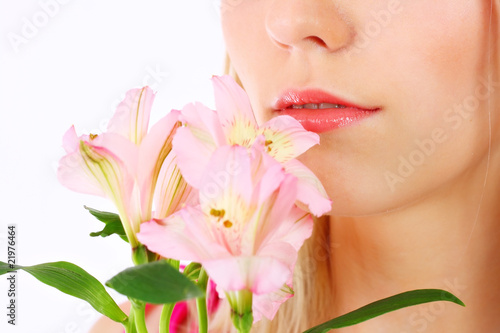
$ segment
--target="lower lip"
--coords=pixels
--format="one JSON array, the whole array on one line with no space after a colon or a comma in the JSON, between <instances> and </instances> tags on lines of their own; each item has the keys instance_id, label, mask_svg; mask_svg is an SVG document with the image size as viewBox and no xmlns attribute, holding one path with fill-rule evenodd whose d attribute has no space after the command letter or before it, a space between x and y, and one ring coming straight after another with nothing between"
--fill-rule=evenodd
<instances>
[{"instance_id":1,"label":"lower lip","mask_svg":"<svg viewBox=\"0 0 500 333\"><path fill-rule=\"evenodd\" d=\"M321 133L348 126L357 123L362 120L375 114L380 109L370 110L366 110L349 107L345 108L317 109L295 109L289 108L276 111L281 115L288 115L299 121L306 130L318 133Z\"/></svg>"}]
</instances>

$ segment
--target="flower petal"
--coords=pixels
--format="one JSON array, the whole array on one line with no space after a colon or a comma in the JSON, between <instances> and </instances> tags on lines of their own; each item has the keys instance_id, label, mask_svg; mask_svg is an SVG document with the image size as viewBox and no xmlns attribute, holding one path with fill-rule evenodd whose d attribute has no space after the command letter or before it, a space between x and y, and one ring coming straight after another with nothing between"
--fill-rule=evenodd
<instances>
[{"instance_id":1,"label":"flower petal","mask_svg":"<svg viewBox=\"0 0 500 333\"><path fill-rule=\"evenodd\" d=\"M129 167L133 171L137 161L137 147L124 138L120 136L112 134L107 134L91 137L85 135L77 139L73 126L66 133L63 139L63 144L66 150L71 151L76 147L78 148L61 159L58 171L58 178L61 183L72 190L83 193L97 195L106 195L115 200L121 202L126 197L125 193L130 193L133 186L133 181Z\"/></svg>"},{"instance_id":2,"label":"flower petal","mask_svg":"<svg viewBox=\"0 0 500 333\"><path fill-rule=\"evenodd\" d=\"M289 269L293 271L297 257L298 251L303 244L305 240L311 236L313 227L313 221L309 214L304 214L300 209L295 208L293 213L275 230L266 237L266 241L260 246L256 255L261 256L271 256L283 263L287 265ZM299 217L294 213L298 213Z\"/></svg>"},{"instance_id":3,"label":"flower petal","mask_svg":"<svg viewBox=\"0 0 500 333\"><path fill-rule=\"evenodd\" d=\"M105 197L106 195L99 182L93 175L88 168L84 160L79 151L64 156L59 162L57 177L59 182L66 187L71 190L81 193Z\"/></svg>"},{"instance_id":4,"label":"flower petal","mask_svg":"<svg viewBox=\"0 0 500 333\"><path fill-rule=\"evenodd\" d=\"M177 158L177 164L179 167L183 176L190 185L196 188L200 187L201 178L210 160L213 150L212 148L196 138L190 130L186 127L177 128L176 134L173 140L173 151Z\"/></svg>"},{"instance_id":5,"label":"flower petal","mask_svg":"<svg viewBox=\"0 0 500 333\"><path fill-rule=\"evenodd\" d=\"M244 90L239 86L233 78L228 75L222 76L213 76L212 81L214 89L216 109L223 127L229 126L229 124L234 124L235 117L239 117L253 126L257 125L248 97Z\"/></svg>"},{"instance_id":6,"label":"flower petal","mask_svg":"<svg viewBox=\"0 0 500 333\"><path fill-rule=\"evenodd\" d=\"M294 206L286 218L275 233L272 236L274 237L268 242L271 243L277 240L289 244L298 252L305 240L309 238L312 234L313 228L313 220L310 214L295 206ZM260 249L265 253L266 249Z\"/></svg>"},{"instance_id":7,"label":"flower petal","mask_svg":"<svg viewBox=\"0 0 500 333\"><path fill-rule=\"evenodd\" d=\"M199 187L200 195L200 202L202 207L213 202L221 200L228 200L224 208L229 209L238 209L235 207L231 207L234 202L237 198L242 198L248 204L250 203L253 189L251 170L251 162L246 148L235 146L222 146L213 153L208 164L205 168Z\"/></svg>"},{"instance_id":8,"label":"flower petal","mask_svg":"<svg viewBox=\"0 0 500 333\"><path fill-rule=\"evenodd\" d=\"M133 89L128 91L124 100L119 104L115 113L108 125L107 132L121 135L127 138L136 144L140 144L148 129L151 108L155 96L153 90L147 86L140 89Z\"/></svg>"},{"instance_id":9,"label":"flower petal","mask_svg":"<svg viewBox=\"0 0 500 333\"><path fill-rule=\"evenodd\" d=\"M180 171L176 163L176 156L172 151L164 161L160 171L154 195L156 211L155 212L155 218L160 219L165 218L181 209L183 205L189 205L193 206L197 204L198 193L191 186L187 184Z\"/></svg>"},{"instance_id":10,"label":"flower petal","mask_svg":"<svg viewBox=\"0 0 500 333\"><path fill-rule=\"evenodd\" d=\"M213 241L210 230L205 222L203 213L197 208L188 207L171 216L162 220L153 220L149 222L142 223L140 227L140 232L136 235L140 242L146 245L148 249L165 257L180 260L187 260L201 262L205 260L220 257L226 257L230 254L221 246Z\"/></svg>"},{"instance_id":11,"label":"flower petal","mask_svg":"<svg viewBox=\"0 0 500 333\"><path fill-rule=\"evenodd\" d=\"M226 258L201 261L208 274L214 281L219 286L226 291L234 291L248 289L253 293L258 295L273 292L279 290L284 283L289 279L291 273L288 267L279 261L271 257L261 257L254 256L250 257L230 257Z\"/></svg>"},{"instance_id":12,"label":"flower petal","mask_svg":"<svg viewBox=\"0 0 500 333\"><path fill-rule=\"evenodd\" d=\"M286 175L283 166L270 156L259 149L252 149L251 152L254 159L260 159L259 163L252 163L254 170L252 171L253 179L257 181L255 194L259 196L256 200L258 205L261 205L268 200L272 193L277 190L282 183Z\"/></svg>"},{"instance_id":13,"label":"flower petal","mask_svg":"<svg viewBox=\"0 0 500 333\"><path fill-rule=\"evenodd\" d=\"M92 140L88 141L94 148L102 148L106 152L113 155L114 159L121 162L121 167L128 172L132 178L137 173L139 150L137 146L122 136L112 133L103 133L103 134L95 136Z\"/></svg>"},{"instance_id":14,"label":"flower petal","mask_svg":"<svg viewBox=\"0 0 500 333\"><path fill-rule=\"evenodd\" d=\"M226 144L226 139L217 113L200 103L187 104L182 110L180 120L187 125L195 137L211 146L215 149L215 146Z\"/></svg>"},{"instance_id":15,"label":"flower petal","mask_svg":"<svg viewBox=\"0 0 500 333\"><path fill-rule=\"evenodd\" d=\"M273 118L261 126L260 133L264 134L269 154L282 163L289 161L289 160L297 157L313 146L319 143L319 135L313 132L306 131L298 121L292 117L286 115Z\"/></svg>"},{"instance_id":16,"label":"flower petal","mask_svg":"<svg viewBox=\"0 0 500 333\"><path fill-rule=\"evenodd\" d=\"M180 126L180 122L178 121L179 111L172 111L157 122L145 137L139 147L138 168L137 180L141 195L141 208L143 221L151 219L151 214L153 198L154 193L159 174L165 159L172 152L172 141L177 128Z\"/></svg>"},{"instance_id":17,"label":"flower petal","mask_svg":"<svg viewBox=\"0 0 500 333\"><path fill-rule=\"evenodd\" d=\"M66 152L67 153L71 153L77 151L79 148L79 142L80 140L77 135L74 126L71 126L65 133L63 137L63 143L62 145Z\"/></svg>"},{"instance_id":18,"label":"flower petal","mask_svg":"<svg viewBox=\"0 0 500 333\"><path fill-rule=\"evenodd\" d=\"M244 246L251 246L254 252L260 253L262 247L266 244L276 231L280 228L282 224L286 222L291 210L294 206L297 196L297 189L296 187L297 181L295 177L290 175L285 176L279 188L262 204L257 216L261 221L256 223L254 227L250 228L250 233L253 228L254 230L255 236L245 234L244 240L245 240Z\"/></svg>"},{"instance_id":19,"label":"flower petal","mask_svg":"<svg viewBox=\"0 0 500 333\"><path fill-rule=\"evenodd\" d=\"M297 160L291 160L284 164L285 170L289 173L297 177L298 181L298 194L297 198L299 202L306 204L311 212L318 217L330 211L331 209L331 200L329 199L323 186L319 180L310 169Z\"/></svg>"},{"instance_id":20,"label":"flower petal","mask_svg":"<svg viewBox=\"0 0 500 333\"><path fill-rule=\"evenodd\" d=\"M275 292L259 295L254 295L253 300L253 311L254 323L259 321L263 316L271 320L273 319L282 303L293 296L293 290L285 284L282 288Z\"/></svg>"}]
</instances>

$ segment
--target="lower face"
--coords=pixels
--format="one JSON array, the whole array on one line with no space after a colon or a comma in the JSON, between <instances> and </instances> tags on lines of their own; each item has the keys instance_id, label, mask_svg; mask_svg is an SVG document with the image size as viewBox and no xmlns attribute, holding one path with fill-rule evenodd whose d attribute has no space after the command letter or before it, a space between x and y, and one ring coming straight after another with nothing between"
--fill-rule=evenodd
<instances>
[{"instance_id":1,"label":"lower face","mask_svg":"<svg viewBox=\"0 0 500 333\"><path fill-rule=\"evenodd\" d=\"M488 84L484 53L487 48L487 29L489 6L479 0L377 0L373 1L351 0L329 1L241 0L228 7L222 7L222 24L227 50L233 66L249 96L260 123L289 110L276 110L276 101L287 91L320 90L356 105L375 111L352 121L335 126L319 128L321 143L304 154L301 159L320 178L333 202L332 215L357 216L378 214L400 208L429 195L439 188L456 181L485 157L488 145L488 100L500 90L498 84ZM307 117L307 112L311 112L311 118L316 119L314 106L299 110L299 118ZM336 112L335 108L320 112ZM496 115L492 115L492 122L496 123Z\"/></svg>"}]
</instances>

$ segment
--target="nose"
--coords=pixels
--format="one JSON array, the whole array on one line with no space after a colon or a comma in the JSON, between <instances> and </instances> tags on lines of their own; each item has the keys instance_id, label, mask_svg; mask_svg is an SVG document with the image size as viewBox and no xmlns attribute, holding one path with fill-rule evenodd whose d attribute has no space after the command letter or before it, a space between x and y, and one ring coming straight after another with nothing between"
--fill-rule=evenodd
<instances>
[{"instance_id":1,"label":"nose","mask_svg":"<svg viewBox=\"0 0 500 333\"><path fill-rule=\"evenodd\" d=\"M333 52L341 49L347 46L352 38L352 30L341 13L338 7L334 4L332 0L274 0L268 5L270 6L266 16L266 29L268 34L271 39L278 47L289 50L319 48L329 52Z\"/></svg>"}]
</instances>

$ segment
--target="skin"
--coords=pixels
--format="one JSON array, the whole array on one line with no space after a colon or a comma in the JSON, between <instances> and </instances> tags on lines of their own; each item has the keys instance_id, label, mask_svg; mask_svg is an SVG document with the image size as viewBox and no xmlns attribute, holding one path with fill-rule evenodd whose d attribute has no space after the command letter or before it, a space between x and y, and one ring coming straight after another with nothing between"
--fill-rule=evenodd
<instances>
[{"instance_id":1,"label":"skin","mask_svg":"<svg viewBox=\"0 0 500 333\"><path fill-rule=\"evenodd\" d=\"M500 261L499 194L500 177L499 112L500 85L495 42L488 48L489 37L496 41L499 33L495 24L489 32L490 1L481 0L401 1L321 0L241 0L222 2L222 24L227 50L233 66L249 96L260 123L277 115L271 105L287 89L318 88L359 105L382 109L372 116L350 126L320 134L321 144L307 152L300 158L322 181L334 205L329 218L331 225L330 263L336 292L331 315L336 316L378 299L411 289L440 288L453 292L468 305L465 309L450 303L428 304L401 310L338 332L491 332L500 330L498 311ZM377 20L374 13L386 13L383 21Z\"/></svg>"},{"instance_id":2,"label":"skin","mask_svg":"<svg viewBox=\"0 0 500 333\"><path fill-rule=\"evenodd\" d=\"M103 316L98 320L89 332L90 333L124 333L124 327L120 324L113 321ZM158 332L158 323L160 318L162 307L160 306L155 306L147 313L146 318L146 324L149 332ZM130 305L129 301L124 303L119 306L128 315L130 311Z\"/></svg>"}]
</instances>

